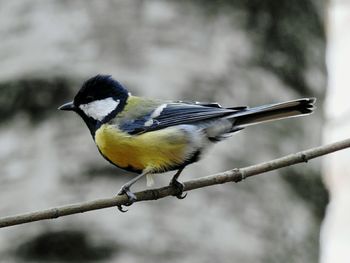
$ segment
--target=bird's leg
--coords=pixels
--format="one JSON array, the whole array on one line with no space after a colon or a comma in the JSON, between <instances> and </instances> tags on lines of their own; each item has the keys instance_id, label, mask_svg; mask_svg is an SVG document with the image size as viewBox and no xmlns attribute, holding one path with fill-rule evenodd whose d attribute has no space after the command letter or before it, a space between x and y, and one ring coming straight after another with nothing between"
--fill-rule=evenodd
<instances>
[{"instance_id":1,"label":"bird's leg","mask_svg":"<svg viewBox=\"0 0 350 263\"><path fill-rule=\"evenodd\" d=\"M175 196L179 199L183 199L187 196L187 192L186 194L183 194L184 186L185 185L177 180L184 168L180 168L172 178L169 185L176 189L176 193L177 192L174 196Z\"/></svg>"},{"instance_id":2,"label":"bird's leg","mask_svg":"<svg viewBox=\"0 0 350 263\"><path fill-rule=\"evenodd\" d=\"M137 199L135 195L135 194L130 191L130 187L140 179L144 176L151 172L148 171L145 171L143 172L134 178L123 185L118 193L118 195L121 195L126 194L128 198L128 203L124 205L128 206L132 205ZM119 205L118 208L121 212L125 212L128 210L124 210L122 205Z\"/></svg>"}]
</instances>

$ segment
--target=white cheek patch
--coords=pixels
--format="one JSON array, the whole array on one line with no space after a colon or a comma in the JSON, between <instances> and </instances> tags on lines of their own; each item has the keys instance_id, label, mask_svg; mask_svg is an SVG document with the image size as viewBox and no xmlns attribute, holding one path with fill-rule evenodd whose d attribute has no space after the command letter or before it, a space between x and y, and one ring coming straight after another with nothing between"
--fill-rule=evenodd
<instances>
[{"instance_id":1,"label":"white cheek patch","mask_svg":"<svg viewBox=\"0 0 350 263\"><path fill-rule=\"evenodd\" d=\"M102 121L109 114L114 110L116 109L120 102L120 100L115 101L113 98L108 98L101 100L97 100L89 103L80 105L79 107L87 116L91 117L96 120Z\"/></svg>"}]
</instances>

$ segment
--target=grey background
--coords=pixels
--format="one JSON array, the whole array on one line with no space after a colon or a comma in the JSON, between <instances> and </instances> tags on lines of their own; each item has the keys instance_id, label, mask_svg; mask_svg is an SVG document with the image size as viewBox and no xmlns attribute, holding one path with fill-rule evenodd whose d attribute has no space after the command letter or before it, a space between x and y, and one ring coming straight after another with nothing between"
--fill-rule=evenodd
<instances>
[{"instance_id":1,"label":"grey background","mask_svg":"<svg viewBox=\"0 0 350 263\"><path fill-rule=\"evenodd\" d=\"M72 98L84 79L98 73L111 74L125 85L136 95L169 99L179 99L220 102L223 106L258 105L309 96L318 97L318 111L311 116L252 127L213 147L202 161L187 168L180 179L185 180L263 161L320 144L323 117L322 106L326 83L324 59L325 39L323 25L324 2L315 0L281 1L173 1L169 0L63 1L4 1L0 2L0 118L0 216L112 196L129 177L124 177L125 172L111 166L100 157L88 131L77 115L55 111L59 105ZM320 160L305 165L300 165L249 179L239 184L226 184L190 192L185 200L170 198L133 205L128 213L122 214L113 208L0 230L0 262L62 262L71 261L88 262L318 262L319 229L328 197L320 178ZM157 186L168 184L171 173L157 176ZM144 180L135 189L146 188Z\"/></svg>"}]
</instances>

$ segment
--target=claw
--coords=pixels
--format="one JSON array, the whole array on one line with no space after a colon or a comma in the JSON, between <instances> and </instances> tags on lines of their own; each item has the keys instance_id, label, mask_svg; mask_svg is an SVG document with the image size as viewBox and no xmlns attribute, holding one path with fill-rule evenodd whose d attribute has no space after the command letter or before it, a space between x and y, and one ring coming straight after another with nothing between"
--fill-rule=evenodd
<instances>
[{"instance_id":1,"label":"claw","mask_svg":"<svg viewBox=\"0 0 350 263\"><path fill-rule=\"evenodd\" d=\"M118 205L117 207L120 212L124 213L128 211L128 209L124 209L122 205Z\"/></svg>"},{"instance_id":2,"label":"claw","mask_svg":"<svg viewBox=\"0 0 350 263\"><path fill-rule=\"evenodd\" d=\"M170 187L171 186L176 190L176 194L173 195L175 196L179 199L184 199L187 195L187 193L183 193L184 189L184 184L176 180L172 180L170 183Z\"/></svg>"},{"instance_id":3,"label":"claw","mask_svg":"<svg viewBox=\"0 0 350 263\"><path fill-rule=\"evenodd\" d=\"M134 193L133 194L130 190L130 187L126 185L124 185L118 193L118 195L122 195L126 194L128 198L128 203L125 204L125 206L129 206L133 204L137 199L137 198ZM118 205L118 209L119 211L124 213L128 211L128 210L123 208L123 205Z\"/></svg>"},{"instance_id":4,"label":"claw","mask_svg":"<svg viewBox=\"0 0 350 263\"><path fill-rule=\"evenodd\" d=\"M187 193L182 193L178 195L175 196L179 199L183 199L187 197Z\"/></svg>"}]
</instances>

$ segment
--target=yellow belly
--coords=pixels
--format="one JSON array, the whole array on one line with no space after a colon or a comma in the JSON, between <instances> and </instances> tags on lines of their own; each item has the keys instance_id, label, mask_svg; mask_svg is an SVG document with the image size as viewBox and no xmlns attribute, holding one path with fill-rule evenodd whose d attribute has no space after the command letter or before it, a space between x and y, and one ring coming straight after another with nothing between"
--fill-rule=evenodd
<instances>
[{"instance_id":1,"label":"yellow belly","mask_svg":"<svg viewBox=\"0 0 350 263\"><path fill-rule=\"evenodd\" d=\"M169 128L157 131L149 132L142 134L133 136L121 131L115 126L104 124L95 132L95 142L102 154L119 167L124 168L130 167L136 170L140 170L149 169L153 172L159 172L168 170L171 167L182 164L186 159L187 138L185 132L174 128Z\"/></svg>"}]
</instances>

